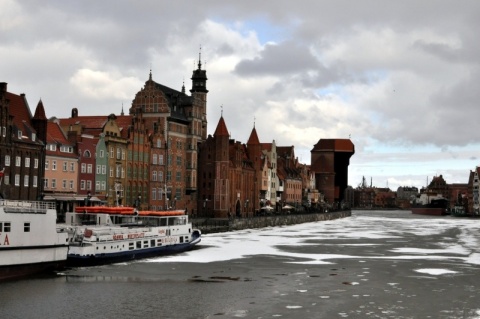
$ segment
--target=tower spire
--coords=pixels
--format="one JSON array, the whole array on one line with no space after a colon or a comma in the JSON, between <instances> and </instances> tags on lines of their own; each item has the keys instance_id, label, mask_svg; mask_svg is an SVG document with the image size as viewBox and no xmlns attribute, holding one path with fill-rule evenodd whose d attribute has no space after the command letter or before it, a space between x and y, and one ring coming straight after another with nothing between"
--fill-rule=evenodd
<instances>
[{"instance_id":1,"label":"tower spire","mask_svg":"<svg viewBox=\"0 0 480 319\"><path fill-rule=\"evenodd\" d=\"M198 70L201 70L201 46L200 44L199 57L198 66Z\"/></svg>"}]
</instances>

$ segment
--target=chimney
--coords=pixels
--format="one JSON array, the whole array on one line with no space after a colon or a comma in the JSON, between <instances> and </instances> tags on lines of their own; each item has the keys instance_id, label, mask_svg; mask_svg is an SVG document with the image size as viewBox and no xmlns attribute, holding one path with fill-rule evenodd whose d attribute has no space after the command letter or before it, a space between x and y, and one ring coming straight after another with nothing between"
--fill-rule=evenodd
<instances>
[{"instance_id":1,"label":"chimney","mask_svg":"<svg viewBox=\"0 0 480 319\"><path fill-rule=\"evenodd\" d=\"M7 92L7 83L5 82L0 82L0 93L4 93Z\"/></svg>"}]
</instances>

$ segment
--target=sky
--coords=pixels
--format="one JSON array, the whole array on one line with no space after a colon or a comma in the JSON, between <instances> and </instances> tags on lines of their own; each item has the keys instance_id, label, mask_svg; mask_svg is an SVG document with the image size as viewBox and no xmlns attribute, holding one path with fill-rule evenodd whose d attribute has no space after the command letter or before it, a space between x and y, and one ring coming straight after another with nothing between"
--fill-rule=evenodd
<instances>
[{"instance_id":1,"label":"sky","mask_svg":"<svg viewBox=\"0 0 480 319\"><path fill-rule=\"evenodd\" d=\"M470 171L479 164L480 134L476 119L480 119L480 89L480 43L478 39L480 2L432 0L412 1L359 0L263 1L174 1L140 0L68 1L0 0L0 82L8 82L8 91L16 94L25 93L33 113L41 98L47 117L70 117L72 108L78 108L80 115L102 115L127 113L136 94L144 85L151 70L154 81L180 91L184 82L187 92L191 87L191 76L201 55L202 68L208 71L208 133L212 135L222 114L232 139L246 143L254 126L262 143L276 142L279 146L294 146L299 161L310 165L310 152L319 139L350 138L355 146L355 153L350 160L348 184L356 188L364 177L370 185L396 190L400 186L424 187L434 176L442 175L448 183L467 183Z\"/></svg>"}]
</instances>

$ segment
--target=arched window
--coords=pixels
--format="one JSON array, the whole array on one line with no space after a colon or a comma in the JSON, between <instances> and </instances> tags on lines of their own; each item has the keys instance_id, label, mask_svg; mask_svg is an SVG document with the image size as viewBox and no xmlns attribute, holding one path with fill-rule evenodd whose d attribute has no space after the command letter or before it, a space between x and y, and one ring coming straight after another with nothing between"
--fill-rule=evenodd
<instances>
[{"instance_id":1,"label":"arched window","mask_svg":"<svg viewBox=\"0 0 480 319\"><path fill-rule=\"evenodd\" d=\"M86 158L91 158L91 152L88 150L84 151L83 157L84 156Z\"/></svg>"}]
</instances>

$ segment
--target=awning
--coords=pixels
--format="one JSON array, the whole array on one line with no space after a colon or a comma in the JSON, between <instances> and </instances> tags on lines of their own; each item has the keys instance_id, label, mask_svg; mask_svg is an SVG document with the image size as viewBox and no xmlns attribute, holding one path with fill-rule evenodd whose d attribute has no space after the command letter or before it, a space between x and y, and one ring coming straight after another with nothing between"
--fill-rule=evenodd
<instances>
[{"instance_id":1,"label":"awning","mask_svg":"<svg viewBox=\"0 0 480 319\"><path fill-rule=\"evenodd\" d=\"M86 196L76 196L75 199L77 201L83 201L88 197ZM96 201L100 202L101 201L98 197L94 196L93 195L90 199L90 201L96 202Z\"/></svg>"},{"instance_id":2,"label":"awning","mask_svg":"<svg viewBox=\"0 0 480 319\"><path fill-rule=\"evenodd\" d=\"M74 196L56 195L47 195L43 197L43 200L50 201L54 200L59 201L75 201L75 197Z\"/></svg>"}]
</instances>

